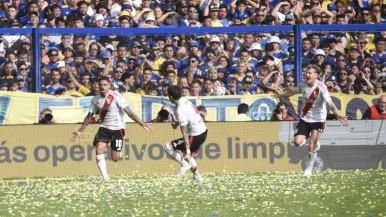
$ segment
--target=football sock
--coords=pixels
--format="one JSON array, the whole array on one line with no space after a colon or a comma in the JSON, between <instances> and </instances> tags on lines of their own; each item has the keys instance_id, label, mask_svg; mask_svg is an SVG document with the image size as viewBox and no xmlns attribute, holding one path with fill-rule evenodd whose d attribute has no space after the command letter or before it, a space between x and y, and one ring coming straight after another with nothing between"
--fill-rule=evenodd
<instances>
[{"instance_id":1,"label":"football sock","mask_svg":"<svg viewBox=\"0 0 386 217\"><path fill-rule=\"evenodd\" d=\"M194 174L195 173L197 172L198 174L198 169L197 164L194 158L194 157L191 156L190 159L191 170Z\"/></svg>"},{"instance_id":2,"label":"football sock","mask_svg":"<svg viewBox=\"0 0 386 217\"><path fill-rule=\"evenodd\" d=\"M317 156L317 152L309 152L309 163L306 169L306 170L311 171L312 171L313 166Z\"/></svg>"},{"instance_id":3,"label":"football sock","mask_svg":"<svg viewBox=\"0 0 386 217\"><path fill-rule=\"evenodd\" d=\"M166 150L164 151L176 161L182 165L184 160L183 159L179 152L175 151L176 150L170 149L168 148L168 144L167 144L164 149Z\"/></svg>"},{"instance_id":4,"label":"football sock","mask_svg":"<svg viewBox=\"0 0 386 217\"><path fill-rule=\"evenodd\" d=\"M104 155L105 154L99 154L101 155L96 155L97 164L100 171L102 175L104 180L108 180L109 178L107 172L106 161Z\"/></svg>"},{"instance_id":5,"label":"football sock","mask_svg":"<svg viewBox=\"0 0 386 217\"><path fill-rule=\"evenodd\" d=\"M305 140L297 147L300 147L306 144L307 144L307 139L303 139Z\"/></svg>"}]
</instances>

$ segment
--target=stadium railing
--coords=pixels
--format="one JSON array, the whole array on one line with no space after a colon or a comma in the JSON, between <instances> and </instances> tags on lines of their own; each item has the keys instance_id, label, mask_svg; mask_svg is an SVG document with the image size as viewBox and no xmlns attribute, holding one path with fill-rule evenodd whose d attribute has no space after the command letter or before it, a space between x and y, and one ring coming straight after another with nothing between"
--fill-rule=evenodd
<instances>
[{"instance_id":1,"label":"stadium railing","mask_svg":"<svg viewBox=\"0 0 386 217\"><path fill-rule=\"evenodd\" d=\"M231 34L246 33L285 33L294 32L295 38L295 65L296 79L298 82L301 78L301 69L302 63L301 32L327 32L331 33L336 32L355 32L360 31L372 33L382 31L386 31L386 25L382 24L367 25L359 24L351 24L349 25L296 25L292 26L288 25L276 26L240 26L234 27L212 28L202 27L204 28L145 28L131 28L127 29L121 28L114 28L113 34L111 28L90 28L78 29L66 28L60 29L56 28L28 29L0 29L0 35L9 34L31 35L33 52L34 63L40 63L33 66L34 73L32 79L33 83L32 88L33 92L41 92L41 67L40 69L41 58L40 51L41 42L40 38L44 35L80 34L81 35L94 34L107 35L111 34L118 35L146 35L169 34L187 34L191 35L214 34L222 34L227 33Z\"/></svg>"}]
</instances>

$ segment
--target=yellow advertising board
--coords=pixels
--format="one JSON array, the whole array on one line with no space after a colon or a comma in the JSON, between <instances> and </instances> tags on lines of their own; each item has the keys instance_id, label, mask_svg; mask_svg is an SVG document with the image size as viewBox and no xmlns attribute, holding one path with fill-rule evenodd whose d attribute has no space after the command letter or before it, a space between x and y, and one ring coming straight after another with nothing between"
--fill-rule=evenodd
<instances>
[{"instance_id":1,"label":"yellow advertising board","mask_svg":"<svg viewBox=\"0 0 386 217\"><path fill-rule=\"evenodd\" d=\"M0 177L62 176L81 175L95 175L99 174L95 158L95 151L92 145L94 135L98 129L98 125L89 125L78 142L70 142L71 133L80 127L76 124L38 125L0 126L0 162L1 170ZM212 172L222 172L226 171L233 172L260 171L300 171L302 167L298 164L290 164L288 158L288 145L284 142L278 141L279 122L225 122L213 123L208 122L208 137L200 152L197 161L201 173ZM139 125L130 123L127 127L121 162L112 162L108 153L106 153L109 174L152 173L176 173L180 167L175 161L168 159L163 149L165 143L181 137L180 129L173 130L168 123L153 124L154 134L147 134Z\"/></svg>"},{"instance_id":2,"label":"yellow advertising board","mask_svg":"<svg viewBox=\"0 0 386 217\"><path fill-rule=\"evenodd\" d=\"M0 91L0 125L32 124L38 122L39 118L39 114L43 109L50 108L53 112L54 117L60 123L78 123L82 122L90 108L90 102L92 97L83 97L53 96L45 94L28 93L8 92ZM211 121L226 121L237 113L237 106L241 103L247 103L250 107L250 115L252 119L258 121L269 120L277 104L277 100L270 95L266 94L257 94L259 95L241 96L236 95L228 96L192 97L188 98L196 105L203 105L207 108L208 112L206 120ZM332 99L340 110L352 120L360 119L367 108L377 102L378 96L359 95L332 94ZM167 104L173 106L166 97L141 96L143 95L126 93L122 95L128 100L132 109L145 121L150 121L156 117L158 112L163 105ZM299 94L286 99L282 98L288 105L291 115L298 119L303 103ZM130 118L126 117L125 121L132 122Z\"/></svg>"}]
</instances>

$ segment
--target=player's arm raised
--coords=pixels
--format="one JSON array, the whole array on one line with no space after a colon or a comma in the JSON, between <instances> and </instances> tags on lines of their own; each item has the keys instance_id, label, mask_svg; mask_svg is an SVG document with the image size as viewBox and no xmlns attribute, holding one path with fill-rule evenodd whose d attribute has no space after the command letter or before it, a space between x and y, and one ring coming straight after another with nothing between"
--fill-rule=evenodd
<instances>
[{"instance_id":1,"label":"player's arm raised","mask_svg":"<svg viewBox=\"0 0 386 217\"><path fill-rule=\"evenodd\" d=\"M81 134L88 125L90 121L90 120L94 115L94 113L90 112L89 112L84 119L84 120L81 126L78 131L76 131L74 132L72 138L71 136L71 141L75 141Z\"/></svg>"},{"instance_id":2,"label":"player's arm raised","mask_svg":"<svg viewBox=\"0 0 386 217\"><path fill-rule=\"evenodd\" d=\"M277 89L274 94L273 97L278 98L284 97L288 97L292 96L296 94L293 89L289 89L285 92L281 90Z\"/></svg>"},{"instance_id":3,"label":"player's arm raised","mask_svg":"<svg viewBox=\"0 0 386 217\"><path fill-rule=\"evenodd\" d=\"M147 133L152 133L153 131L152 127L147 123L143 123L139 117L131 110L129 106L124 108L123 109L128 116L133 120L144 128Z\"/></svg>"},{"instance_id":4,"label":"player's arm raised","mask_svg":"<svg viewBox=\"0 0 386 217\"><path fill-rule=\"evenodd\" d=\"M183 135L183 137L185 144L186 151L185 154L187 154L183 157L187 158L188 162L190 162L190 154L191 156L190 150L190 146L188 132L187 125L183 125L185 126L181 126L180 128Z\"/></svg>"},{"instance_id":5,"label":"player's arm raised","mask_svg":"<svg viewBox=\"0 0 386 217\"><path fill-rule=\"evenodd\" d=\"M344 126L348 126L349 125L349 121L348 121L347 117L342 115L333 102L334 101L328 101L327 103L330 108L335 115L338 119Z\"/></svg>"}]
</instances>

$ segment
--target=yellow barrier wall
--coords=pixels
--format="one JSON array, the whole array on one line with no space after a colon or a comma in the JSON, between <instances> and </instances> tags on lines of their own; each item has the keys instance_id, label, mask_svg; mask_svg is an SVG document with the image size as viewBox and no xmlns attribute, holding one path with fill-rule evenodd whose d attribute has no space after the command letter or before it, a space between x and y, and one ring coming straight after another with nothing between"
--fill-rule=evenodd
<instances>
[{"instance_id":1,"label":"yellow barrier wall","mask_svg":"<svg viewBox=\"0 0 386 217\"><path fill-rule=\"evenodd\" d=\"M77 123L82 122L89 110L91 97L80 97L80 98L61 96L58 97L45 94L10 92L0 91L0 125L32 124L38 122L39 118L39 112L46 108L52 109L55 119L61 123ZM255 120L269 120L271 115L277 104L277 100L270 95L266 94L245 96L191 97L190 100L197 105L205 105L208 111L206 119L209 121L226 121L237 113L237 106L241 103L247 103L250 107L250 116ZM379 96L359 95L332 94L332 99L340 110L351 119L360 119L368 107L374 104ZM156 117L159 110L165 104L170 104L169 100L164 97L142 96L138 94L132 94L126 93L122 95L129 101L131 108L144 120L149 121ZM301 112L302 102L299 95L288 98L289 100L285 99L290 108L290 113L295 116ZM126 122L133 122L130 118L126 117Z\"/></svg>"},{"instance_id":2,"label":"yellow barrier wall","mask_svg":"<svg viewBox=\"0 0 386 217\"><path fill-rule=\"evenodd\" d=\"M95 152L91 143L99 125L89 125L80 140L73 143L69 140L73 131L80 127L76 124L66 125L40 125L0 126L0 164L1 170L0 177L60 176L79 175L98 175L99 171L95 161ZM209 132L207 140L202 148L197 162L202 173L209 172L220 172L229 171L234 172L257 171L300 171L302 167L298 164L289 164L287 156L287 143L278 141L279 122L260 122L224 123L207 123ZM146 134L142 128L135 124L127 124L125 146L123 152L123 159L116 163L110 160L107 161L109 174L129 174L134 172L145 173L176 173L179 167L176 162L166 158L163 147L165 143L181 136L180 129L173 130L168 123L152 124L155 130L154 134Z\"/></svg>"}]
</instances>

